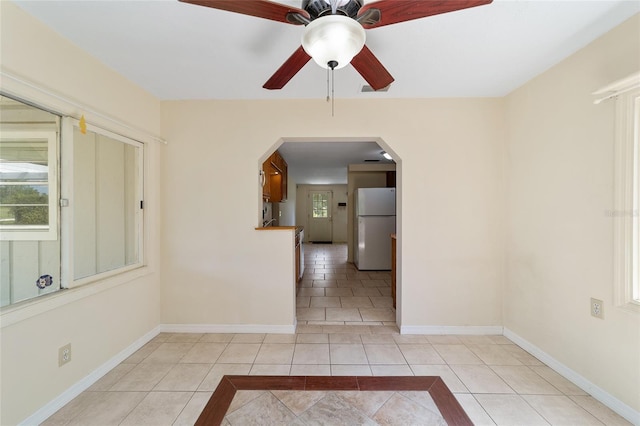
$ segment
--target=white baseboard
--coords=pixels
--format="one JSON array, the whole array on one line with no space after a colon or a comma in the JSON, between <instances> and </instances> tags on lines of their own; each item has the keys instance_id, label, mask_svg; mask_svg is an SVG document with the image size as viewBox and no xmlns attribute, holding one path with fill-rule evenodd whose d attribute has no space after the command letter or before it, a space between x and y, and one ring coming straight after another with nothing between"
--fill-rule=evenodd
<instances>
[{"instance_id":1,"label":"white baseboard","mask_svg":"<svg viewBox=\"0 0 640 426\"><path fill-rule=\"evenodd\" d=\"M162 324L160 327L161 332L188 333L261 333L284 334L295 334L296 325L255 325L233 324Z\"/></svg>"},{"instance_id":2,"label":"white baseboard","mask_svg":"<svg viewBox=\"0 0 640 426\"><path fill-rule=\"evenodd\" d=\"M406 326L402 325L400 328L400 334L411 334L434 335L503 335L503 326Z\"/></svg>"},{"instance_id":3,"label":"white baseboard","mask_svg":"<svg viewBox=\"0 0 640 426\"><path fill-rule=\"evenodd\" d=\"M551 356L538 347L526 340L507 328L504 328L504 336L508 338L518 345L533 355L559 374L580 388L630 422L636 426L640 426L640 412L627 405L587 379Z\"/></svg>"},{"instance_id":4,"label":"white baseboard","mask_svg":"<svg viewBox=\"0 0 640 426\"><path fill-rule=\"evenodd\" d=\"M21 425L38 425L76 397L102 377L160 333L160 327L158 326L138 339L115 356L66 390L26 419L19 424Z\"/></svg>"},{"instance_id":5,"label":"white baseboard","mask_svg":"<svg viewBox=\"0 0 640 426\"><path fill-rule=\"evenodd\" d=\"M20 423L25 426L37 425L41 423L88 388L147 343L161 332L202 333L258 333L295 334L296 325L225 325L193 324L164 324L158 326L138 339L115 356L82 379Z\"/></svg>"}]
</instances>

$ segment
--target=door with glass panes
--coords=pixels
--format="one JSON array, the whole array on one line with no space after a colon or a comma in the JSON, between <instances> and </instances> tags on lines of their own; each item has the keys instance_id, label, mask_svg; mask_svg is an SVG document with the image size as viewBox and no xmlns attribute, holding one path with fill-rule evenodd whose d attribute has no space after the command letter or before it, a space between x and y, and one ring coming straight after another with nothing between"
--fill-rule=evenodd
<instances>
[{"instance_id":1,"label":"door with glass panes","mask_svg":"<svg viewBox=\"0 0 640 426\"><path fill-rule=\"evenodd\" d=\"M308 240L311 242L332 242L332 191L309 191L308 197L309 201L309 206L308 211L309 215L308 222Z\"/></svg>"}]
</instances>

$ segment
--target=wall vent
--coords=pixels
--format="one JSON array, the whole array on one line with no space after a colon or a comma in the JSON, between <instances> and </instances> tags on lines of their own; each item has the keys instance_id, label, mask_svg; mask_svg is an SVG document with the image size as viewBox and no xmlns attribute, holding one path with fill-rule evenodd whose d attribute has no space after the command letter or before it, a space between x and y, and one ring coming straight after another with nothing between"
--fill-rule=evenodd
<instances>
[{"instance_id":1,"label":"wall vent","mask_svg":"<svg viewBox=\"0 0 640 426\"><path fill-rule=\"evenodd\" d=\"M389 90L390 86L390 85L376 91L369 85L363 85L361 89L361 92L364 93L373 93L386 92Z\"/></svg>"}]
</instances>

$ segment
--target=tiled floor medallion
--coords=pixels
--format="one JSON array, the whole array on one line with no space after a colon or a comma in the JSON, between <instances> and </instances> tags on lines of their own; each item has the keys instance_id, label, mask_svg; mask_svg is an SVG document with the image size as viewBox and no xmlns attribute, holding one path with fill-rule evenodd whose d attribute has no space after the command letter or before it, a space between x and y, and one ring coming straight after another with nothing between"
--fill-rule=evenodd
<instances>
[{"instance_id":1,"label":"tiled floor medallion","mask_svg":"<svg viewBox=\"0 0 640 426\"><path fill-rule=\"evenodd\" d=\"M402 376L387 377L355 376L252 376L224 375L197 421L195 426L242 424L343 424L373 425L377 424L398 425L420 424L425 425L449 425L464 426L473 424L451 392L439 376L408 377Z\"/></svg>"}]
</instances>

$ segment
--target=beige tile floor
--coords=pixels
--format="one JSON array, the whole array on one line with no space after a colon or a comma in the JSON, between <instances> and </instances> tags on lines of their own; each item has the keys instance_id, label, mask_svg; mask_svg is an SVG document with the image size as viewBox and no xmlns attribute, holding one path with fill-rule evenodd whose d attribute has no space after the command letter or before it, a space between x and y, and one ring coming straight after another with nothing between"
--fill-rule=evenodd
<instances>
[{"instance_id":1,"label":"beige tile floor","mask_svg":"<svg viewBox=\"0 0 640 426\"><path fill-rule=\"evenodd\" d=\"M207 334L161 333L43 423L47 425L190 425L194 422L224 374L280 375L374 375L441 376L476 425L629 425L626 421L503 336L466 336L400 335L393 322L365 319L360 309L376 309L368 307L343 308L343 296L329 296L325 293L322 297L340 297L340 307L315 309L356 309L360 320L327 320L327 316L298 326L295 334ZM318 272L320 266L308 274L323 274L322 281L331 280L330 274L346 275L345 280L370 280L386 282L386 278L355 278L356 273L346 264L344 268L325 268L353 272ZM329 246L307 247L308 263L317 249L316 262L322 257L334 261L339 248ZM389 286L355 287L314 287L315 280L307 279L309 289L376 288L381 296L352 296L370 298L387 297L380 290ZM268 401L279 410L283 408L277 397Z\"/></svg>"},{"instance_id":2,"label":"beige tile floor","mask_svg":"<svg viewBox=\"0 0 640 426\"><path fill-rule=\"evenodd\" d=\"M392 307L391 288L391 271L358 271L352 263L347 262L347 244L306 244L304 248L305 252L305 271L297 293L297 320L299 325L395 325L396 313Z\"/></svg>"}]
</instances>

